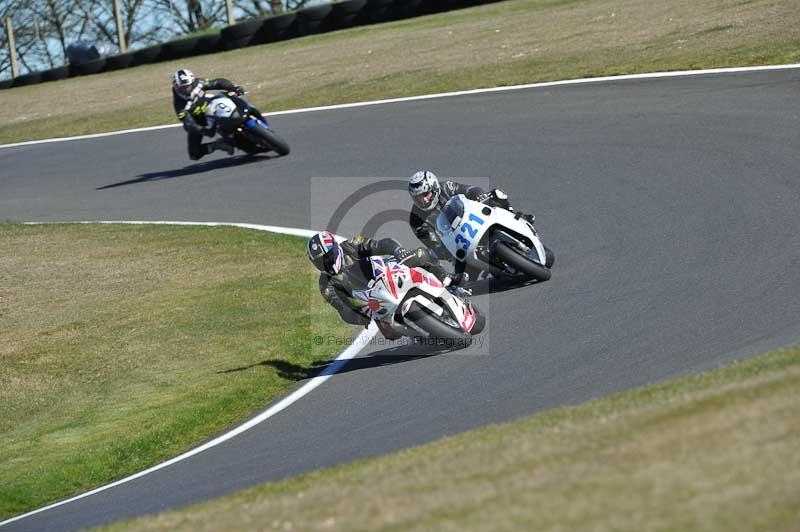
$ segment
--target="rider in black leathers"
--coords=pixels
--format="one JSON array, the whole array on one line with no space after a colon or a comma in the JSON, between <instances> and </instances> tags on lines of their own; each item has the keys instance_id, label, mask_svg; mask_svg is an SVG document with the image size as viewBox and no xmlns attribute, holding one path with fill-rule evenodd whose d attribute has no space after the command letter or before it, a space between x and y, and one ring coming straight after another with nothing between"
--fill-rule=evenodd
<instances>
[{"instance_id":1,"label":"rider in black leathers","mask_svg":"<svg viewBox=\"0 0 800 532\"><path fill-rule=\"evenodd\" d=\"M436 233L436 219L448 200L457 195L463 195L472 200L482 202L494 207L499 207L515 213L532 224L535 220L535 216L517 211L511 206L507 194L498 188L488 191L479 186L462 184L451 180L447 180L440 183L437 177L431 171L418 171L409 180L409 192L414 203L409 216L409 224L412 230L422 243L430 249L440 258L449 258L450 254L440 242ZM454 266L456 274L462 274L466 266L465 262L455 261Z\"/></svg>"},{"instance_id":2,"label":"rider in black leathers","mask_svg":"<svg viewBox=\"0 0 800 532\"><path fill-rule=\"evenodd\" d=\"M325 300L336 309L342 319L347 323L367 326L372 320L355 309L350 302L354 290L364 289L373 276L371 264L368 257L377 256L391 256L406 266L424 268L448 285L457 285L460 277L449 275L424 247L409 251L393 238L372 239L359 236L337 244L331 232L322 231L308 241L307 251L310 259L321 272L319 279L319 289ZM389 339L396 339L400 337L385 324L377 322L382 333Z\"/></svg>"},{"instance_id":3,"label":"rider in black leathers","mask_svg":"<svg viewBox=\"0 0 800 532\"><path fill-rule=\"evenodd\" d=\"M188 151L190 159L197 160L213 151L220 150L232 155L235 148L221 139L206 143L202 142L204 134L214 134L205 129L205 107L204 90L221 90L240 94L244 93L244 89L223 78L209 79L197 78L189 69L180 69L173 74L173 106L177 116L187 133Z\"/></svg>"}]
</instances>

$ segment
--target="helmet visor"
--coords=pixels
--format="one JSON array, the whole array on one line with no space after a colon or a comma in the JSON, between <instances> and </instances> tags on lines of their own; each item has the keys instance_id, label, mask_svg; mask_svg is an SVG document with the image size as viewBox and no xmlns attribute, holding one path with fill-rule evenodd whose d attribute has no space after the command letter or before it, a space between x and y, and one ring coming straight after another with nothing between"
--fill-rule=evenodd
<instances>
[{"instance_id":1,"label":"helmet visor","mask_svg":"<svg viewBox=\"0 0 800 532\"><path fill-rule=\"evenodd\" d=\"M340 246L334 245L332 248L321 256L312 258L312 262L318 270L327 272L332 275L338 275L342 270L344 261L343 252Z\"/></svg>"},{"instance_id":2,"label":"helmet visor","mask_svg":"<svg viewBox=\"0 0 800 532\"><path fill-rule=\"evenodd\" d=\"M434 191L430 190L418 195L413 195L412 198L415 204L422 209L427 210L431 208L435 200L435 196Z\"/></svg>"},{"instance_id":3,"label":"helmet visor","mask_svg":"<svg viewBox=\"0 0 800 532\"><path fill-rule=\"evenodd\" d=\"M192 82L187 84L181 85L177 85L176 88L177 93L182 96L186 98L188 98L193 90L193 86Z\"/></svg>"}]
</instances>

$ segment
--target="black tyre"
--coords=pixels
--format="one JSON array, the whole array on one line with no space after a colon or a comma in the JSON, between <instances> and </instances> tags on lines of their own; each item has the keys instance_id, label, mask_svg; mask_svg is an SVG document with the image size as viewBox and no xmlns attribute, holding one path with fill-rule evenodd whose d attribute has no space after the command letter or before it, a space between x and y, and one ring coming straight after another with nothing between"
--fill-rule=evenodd
<instances>
[{"instance_id":1,"label":"black tyre","mask_svg":"<svg viewBox=\"0 0 800 532\"><path fill-rule=\"evenodd\" d=\"M331 29L339 29L348 28L359 24L361 20L363 12L367 4L367 0L344 0L346 1L334 3L333 5L330 19Z\"/></svg>"},{"instance_id":2,"label":"black tyre","mask_svg":"<svg viewBox=\"0 0 800 532\"><path fill-rule=\"evenodd\" d=\"M255 43L255 36L251 35L235 39L227 39L223 41L225 46L225 50L232 50L247 47Z\"/></svg>"},{"instance_id":3,"label":"black tyre","mask_svg":"<svg viewBox=\"0 0 800 532\"><path fill-rule=\"evenodd\" d=\"M413 303L411 308L405 315L405 321L411 321L420 328L428 332L431 338L436 340L437 344L457 348L465 348L472 344L472 336L459 327L455 327L444 322L416 303Z\"/></svg>"},{"instance_id":4,"label":"black tyre","mask_svg":"<svg viewBox=\"0 0 800 532\"><path fill-rule=\"evenodd\" d=\"M221 50L222 43L221 33L216 33L209 35L205 35L199 38L195 52L198 55L212 53L214 53Z\"/></svg>"},{"instance_id":5,"label":"black tyre","mask_svg":"<svg viewBox=\"0 0 800 532\"><path fill-rule=\"evenodd\" d=\"M394 4L394 0L368 0L365 11L366 15L366 19L368 23L380 23L390 21L392 18L392 13Z\"/></svg>"},{"instance_id":6,"label":"black tyre","mask_svg":"<svg viewBox=\"0 0 800 532\"><path fill-rule=\"evenodd\" d=\"M178 59L195 55L201 37L191 37L165 43L162 50L161 59L170 60Z\"/></svg>"},{"instance_id":7,"label":"black tyre","mask_svg":"<svg viewBox=\"0 0 800 532\"><path fill-rule=\"evenodd\" d=\"M61 67L57 67L49 70L42 73L42 81L51 81L63 79L67 78L69 75L69 66L66 65Z\"/></svg>"},{"instance_id":8,"label":"black tyre","mask_svg":"<svg viewBox=\"0 0 800 532\"><path fill-rule=\"evenodd\" d=\"M162 51L163 45L159 44L138 50L134 52L133 61L133 65L135 66L157 62Z\"/></svg>"},{"instance_id":9,"label":"black tyre","mask_svg":"<svg viewBox=\"0 0 800 532\"><path fill-rule=\"evenodd\" d=\"M546 246L544 246L545 252L545 256L546 260L545 264L548 268L552 268L554 264L555 260L555 258L554 254L552 250Z\"/></svg>"},{"instance_id":10,"label":"black tyre","mask_svg":"<svg viewBox=\"0 0 800 532\"><path fill-rule=\"evenodd\" d=\"M524 255L504 242L498 242L495 246L495 252L497 257L514 269L528 277L541 282L549 280L551 276L551 271L546 267L537 262L529 256Z\"/></svg>"},{"instance_id":11,"label":"black tyre","mask_svg":"<svg viewBox=\"0 0 800 532\"><path fill-rule=\"evenodd\" d=\"M126 53L113 56L106 58L105 70L109 71L127 68L131 66L133 62L135 52L130 52Z\"/></svg>"},{"instance_id":12,"label":"black tyre","mask_svg":"<svg viewBox=\"0 0 800 532\"><path fill-rule=\"evenodd\" d=\"M289 144L268 128L262 126L258 126L251 129L252 132L261 138L263 144L267 145L279 155L284 156L290 154L290 149Z\"/></svg>"},{"instance_id":13,"label":"black tyre","mask_svg":"<svg viewBox=\"0 0 800 532\"><path fill-rule=\"evenodd\" d=\"M258 31L259 31L263 24L265 19L252 20L239 23L226 27L221 30L221 35L224 41L231 40L240 39L254 35Z\"/></svg>"},{"instance_id":14,"label":"black tyre","mask_svg":"<svg viewBox=\"0 0 800 532\"><path fill-rule=\"evenodd\" d=\"M297 12L297 35L302 36L309 35L326 31L329 26L325 21L330 16L332 9L332 4L324 4L303 9Z\"/></svg>"},{"instance_id":15,"label":"black tyre","mask_svg":"<svg viewBox=\"0 0 800 532\"><path fill-rule=\"evenodd\" d=\"M106 59L104 58L94 60L83 63L73 64L70 65L70 73L71 77L95 74L103 71L106 64Z\"/></svg>"},{"instance_id":16,"label":"black tyre","mask_svg":"<svg viewBox=\"0 0 800 532\"><path fill-rule=\"evenodd\" d=\"M36 84L41 82L41 73L37 72L33 72L18 77L14 79L13 86L15 87L31 85Z\"/></svg>"},{"instance_id":17,"label":"black tyre","mask_svg":"<svg viewBox=\"0 0 800 532\"><path fill-rule=\"evenodd\" d=\"M420 12L423 0L397 0L393 6L392 15L392 19L403 19L417 16Z\"/></svg>"},{"instance_id":18,"label":"black tyre","mask_svg":"<svg viewBox=\"0 0 800 532\"><path fill-rule=\"evenodd\" d=\"M260 29L256 34L254 38L255 42L262 43L270 43L288 39L292 37L296 34L297 26L297 13L288 13L265 19L264 23Z\"/></svg>"},{"instance_id":19,"label":"black tyre","mask_svg":"<svg viewBox=\"0 0 800 532\"><path fill-rule=\"evenodd\" d=\"M477 335L481 333L484 329L486 324L486 317L484 313L479 309L473 305L473 309L475 313L475 322L470 333L472 335Z\"/></svg>"}]
</instances>

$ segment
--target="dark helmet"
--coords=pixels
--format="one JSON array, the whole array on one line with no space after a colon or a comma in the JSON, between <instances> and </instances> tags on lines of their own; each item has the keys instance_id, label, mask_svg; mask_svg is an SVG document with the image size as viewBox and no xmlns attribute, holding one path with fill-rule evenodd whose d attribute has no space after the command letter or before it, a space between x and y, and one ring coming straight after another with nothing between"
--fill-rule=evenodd
<instances>
[{"instance_id":1,"label":"dark helmet","mask_svg":"<svg viewBox=\"0 0 800 532\"><path fill-rule=\"evenodd\" d=\"M197 79L193 72L187 69L178 69L173 75L173 88L174 92L185 99L189 97L196 84Z\"/></svg>"},{"instance_id":2,"label":"dark helmet","mask_svg":"<svg viewBox=\"0 0 800 532\"><path fill-rule=\"evenodd\" d=\"M423 170L415 173L409 180L409 192L415 204L422 210L427 211L433 209L438 203L440 192L440 185L436 175L432 172Z\"/></svg>"},{"instance_id":3,"label":"dark helmet","mask_svg":"<svg viewBox=\"0 0 800 532\"><path fill-rule=\"evenodd\" d=\"M319 271L323 271L331 275L336 275L340 273L344 266L344 253L341 247L336 241L334 235L328 231L321 231L308 240L307 247L307 253L311 261Z\"/></svg>"}]
</instances>

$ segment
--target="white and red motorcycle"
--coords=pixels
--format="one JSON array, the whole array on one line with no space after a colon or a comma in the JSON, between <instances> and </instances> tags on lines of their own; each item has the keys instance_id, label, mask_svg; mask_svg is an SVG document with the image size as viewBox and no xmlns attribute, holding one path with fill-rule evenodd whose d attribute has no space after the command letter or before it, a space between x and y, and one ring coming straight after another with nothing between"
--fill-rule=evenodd
<instances>
[{"instance_id":1,"label":"white and red motorcycle","mask_svg":"<svg viewBox=\"0 0 800 532\"><path fill-rule=\"evenodd\" d=\"M403 336L441 341L449 345L470 346L472 336L480 333L485 325L485 317L465 296L467 292L457 289L459 296L454 293L432 274L423 268L406 266L390 257L370 257L373 276L364 290L353 290L350 303L366 316L387 325L393 330Z\"/></svg>"}]
</instances>

